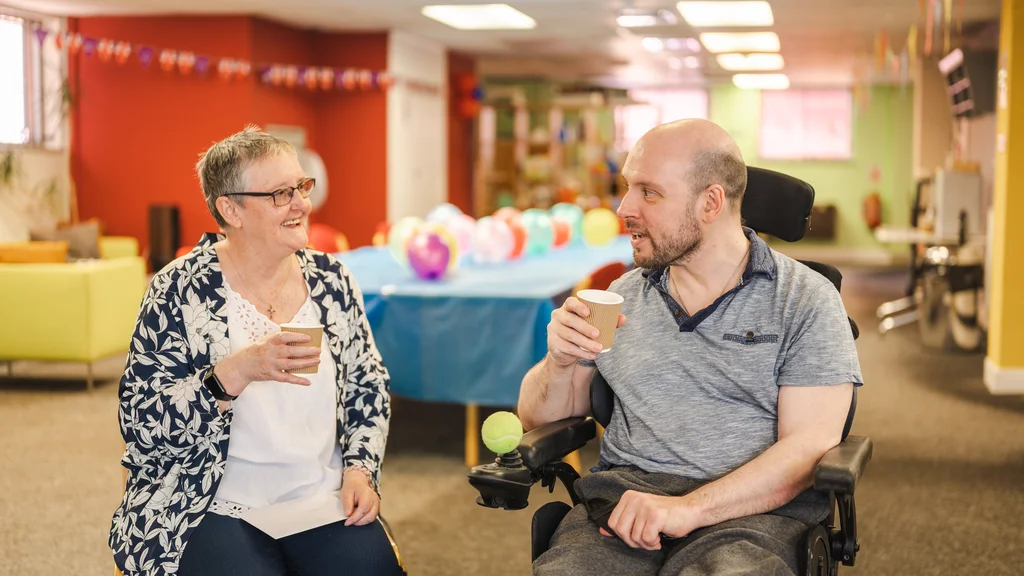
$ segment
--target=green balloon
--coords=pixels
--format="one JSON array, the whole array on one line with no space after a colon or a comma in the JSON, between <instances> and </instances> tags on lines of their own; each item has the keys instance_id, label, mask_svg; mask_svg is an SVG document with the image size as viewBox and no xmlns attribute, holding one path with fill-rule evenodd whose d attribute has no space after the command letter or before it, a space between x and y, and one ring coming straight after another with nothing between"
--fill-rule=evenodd
<instances>
[{"instance_id":1,"label":"green balloon","mask_svg":"<svg viewBox=\"0 0 1024 576\"><path fill-rule=\"evenodd\" d=\"M546 211L538 209L528 209L522 213L521 222L527 233L525 250L526 254L539 255L544 254L551 248L554 238L554 232L550 216Z\"/></svg>"}]
</instances>

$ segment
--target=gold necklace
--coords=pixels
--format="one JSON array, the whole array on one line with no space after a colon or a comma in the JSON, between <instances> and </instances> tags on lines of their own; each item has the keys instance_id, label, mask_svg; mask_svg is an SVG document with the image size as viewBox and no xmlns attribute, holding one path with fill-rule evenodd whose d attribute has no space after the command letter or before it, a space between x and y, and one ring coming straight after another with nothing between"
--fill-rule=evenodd
<instances>
[{"instance_id":1,"label":"gold necklace","mask_svg":"<svg viewBox=\"0 0 1024 576\"><path fill-rule=\"evenodd\" d=\"M673 290L676 299L687 316L692 316L687 309L684 303L680 292L675 284L674 279L671 273L671 266L667 271L669 277L670 297ZM720 291L716 299L725 293L729 288L732 279L740 268L747 260L749 256L751 247L750 243L748 243L748 248L744 256L732 272ZM742 274L738 283L742 280Z\"/></svg>"},{"instance_id":2,"label":"gold necklace","mask_svg":"<svg viewBox=\"0 0 1024 576\"><path fill-rule=\"evenodd\" d=\"M241 270L234 261L230 251L226 253L231 264L238 274L246 288L250 287L250 284ZM258 299L266 304L266 312L267 318L273 321L276 310L273 305L273 301L267 303L261 298L257 292L254 292ZM291 270L289 270L275 294L279 296L281 291L291 275Z\"/></svg>"}]
</instances>

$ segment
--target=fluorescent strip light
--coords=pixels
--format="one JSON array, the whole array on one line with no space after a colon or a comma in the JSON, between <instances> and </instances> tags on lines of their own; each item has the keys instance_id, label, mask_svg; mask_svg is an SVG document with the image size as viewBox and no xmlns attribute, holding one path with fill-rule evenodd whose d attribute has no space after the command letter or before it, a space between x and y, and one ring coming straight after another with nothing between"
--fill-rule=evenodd
<instances>
[{"instance_id":1,"label":"fluorescent strip light","mask_svg":"<svg viewBox=\"0 0 1024 576\"><path fill-rule=\"evenodd\" d=\"M737 33L716 32L700 34L700 41L708 51L713 53L736 52L779 52L780 44L777 34L773 32L755 32Z\"/></svg>"},{"instance_id":2,"label":"fluorescent strip light","mask_svg":"<svg viewBox=\"0 0 1024 576\"><path fill-rule=\"evenodd\" d=\"M774 25L772 9L767 1L758 1L681 1L677 3L677 8L684 19L692 27L768 26Z\"/></svg>"},{"instance_id":3,"label":"fluorescent strip light","mask_svg":"<svg viewBox=\"0 0 1024 576\"><path fill-rule=\"evenodd\" d=\"M671 51L680 51L699 52L701 48L700 42L695 38L663 38L664 49Z\"/></svg>"},{"instance_id":4,"label":"fluorescent strip light","mask_svg":"<svg viewBox=\"0 0 1024 576\"><path fill-rule=\"evenodd\" d=\"M742 71L746 70L755 71L762 71L779 70L784 67L784 61L781 55L776 53L759 53L751 54L727 53L717 55L717 62L724 70L733 71Z\"/></svg>"},{"instance_id":5,"label":"fluorescent strip light","mask_svg":"<svg viewBox=\"0 0 1024 576\"><path fill-rule=\"evenodd\" d=\"M734 85L742 89L781 90L789 88L790 83L788 77L784 74L737 74L732 77Z\"/></svg>"},{"instance_id":6,"label":"fluorescent strip light","mask_svg":"<svg viewBox=\"0 0 1024 576\"><path fill-rule=\"evenodd\" d=\"M622 27L648 27L655 26L659 23L658 16L651 14L626 14L618 16L617 21L618 25Z\"/></svg>"},{"instance_id":7,"label":"fluorescent strip light","mask_svg":"<svg viewBox=\"0 0 1024 576\"><path fill-rule=\"evenodd\" d=\"M536 23L532 18L510 6L506 4L484 4L480 5L435 5L425 6L420 10L423 15L460 30L531 29L536 28Z\"/></svg>"}]
</instances>

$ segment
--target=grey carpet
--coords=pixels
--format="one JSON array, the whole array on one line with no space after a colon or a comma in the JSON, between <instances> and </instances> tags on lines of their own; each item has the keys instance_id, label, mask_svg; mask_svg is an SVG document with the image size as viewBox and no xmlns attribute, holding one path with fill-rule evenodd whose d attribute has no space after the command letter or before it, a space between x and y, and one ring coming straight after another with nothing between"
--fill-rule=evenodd
<instances>
[{"instance_id":1,"label":"grey carpet","mask_svg":"<svg viewBox=\"0 0 1024 576\"><path fill-rule=\"evenodd\" d=\"M921 349L912 326L882 338L875 332L874 306L903 290L903 276L846 270L845 302L864 332L858 344L867 385L862 389L854 433L873 437L876 453L857 494L862 549L857 566L842 573L873 575L1020 575L1024 568L1024 397L991 397L982 384L982 355ZM77 367L16 364L15 379L0 380L0 575L59 574L110 576L113 568L105 541L110 517L120 495L119 438L115 424L116 384L108 379L90 396L80 381L37 378L48 375L64 378L75 375ZM559 487L552 496L536 486L529 510L510 512L477 507L462 461L463 412L460 406L424 404L396 399L383 488L383 511L399 541L412 575L529 574L529 522L538 505L566 495ZM115 358L99 370L114 379L122 365ZM596 445L584 452L585 467L596 461Z\"/></svg>"}]
</instances>

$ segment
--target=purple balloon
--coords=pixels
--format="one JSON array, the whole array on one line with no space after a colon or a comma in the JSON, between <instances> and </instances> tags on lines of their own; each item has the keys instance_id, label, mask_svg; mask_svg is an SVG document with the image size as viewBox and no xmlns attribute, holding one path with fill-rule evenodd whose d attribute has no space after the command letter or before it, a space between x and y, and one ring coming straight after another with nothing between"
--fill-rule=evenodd
<instances>
[{"instance_id":1,"label":"purple balloon","mask_svg":"<svg viewBox=\"0 0 1024 576\"><path fill-rule=\"evenodd\" d=\"M435 280L441 278L447 269L450 257L450 249L438 233L426 231L415 234L408 244L408 259L410 265L419 278L427 280Z\"/></svg>"}]
</instances>

